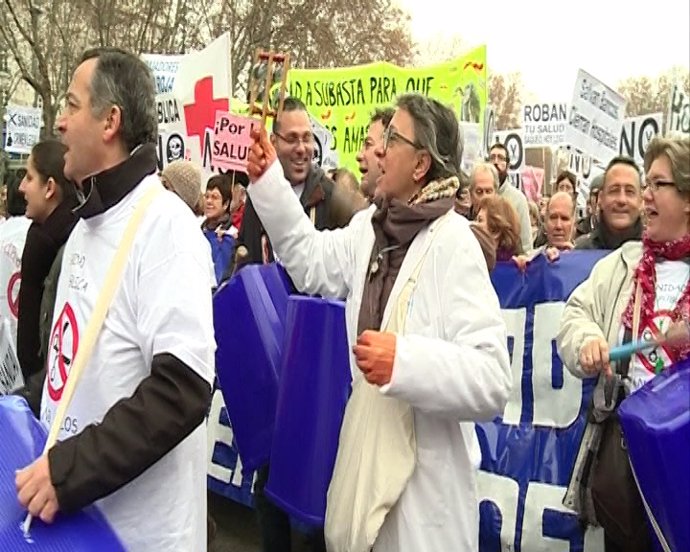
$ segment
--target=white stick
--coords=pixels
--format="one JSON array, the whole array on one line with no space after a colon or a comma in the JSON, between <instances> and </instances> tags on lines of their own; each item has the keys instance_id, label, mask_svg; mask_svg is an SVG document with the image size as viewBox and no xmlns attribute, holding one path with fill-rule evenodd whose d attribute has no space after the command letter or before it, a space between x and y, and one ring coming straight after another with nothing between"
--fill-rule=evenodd
<instances>
[{"instance_id":1,"label":"white stick","mask_svg":"<svg viewBox=\"0 0 690 552\"><path fill-rule=\"evenodd\" d=\"M23 534L25 538L29 536L29 532L30 528L33 518L32 514L28 513L22 525Z\"/></svg>"}]
</instances>

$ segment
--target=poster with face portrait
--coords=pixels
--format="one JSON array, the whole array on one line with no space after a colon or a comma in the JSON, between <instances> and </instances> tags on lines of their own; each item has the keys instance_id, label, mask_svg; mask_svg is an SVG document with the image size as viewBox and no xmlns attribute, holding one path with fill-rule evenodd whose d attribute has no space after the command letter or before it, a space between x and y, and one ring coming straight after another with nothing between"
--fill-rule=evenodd
<instances>
[{"instance_id":1,"label":"poster with face portrait","mask_svg":"<svg viewBox=\"0 0 690 552\"><path fill-rule=\"evenodd\" d=\"M156 102L158 121L158 142L157 146L159 170L162 170L172 162L183 159L190 159L190 153L187 139L185 113L180 101L171 93L165 93L156 95Z\"/></svg>"}]
</instances>

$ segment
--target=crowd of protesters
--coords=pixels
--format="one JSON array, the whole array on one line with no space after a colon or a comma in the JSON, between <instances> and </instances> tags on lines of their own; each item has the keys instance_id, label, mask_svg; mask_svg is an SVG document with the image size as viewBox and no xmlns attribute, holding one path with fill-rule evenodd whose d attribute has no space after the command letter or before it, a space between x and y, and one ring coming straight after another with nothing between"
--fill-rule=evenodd
<instances>
[{"instance_id":1,"label":"crowd of protesters","mask_svg":"<svg viewBox=\"0 0 690 552\"><path fill-rule=\"evenodd\" d=\"M353 519L327 519L326 529L309 535L312 550L374 550L378 552L477 551L479 535L474 422L502 415L512 386L506 330L489 274L497 262L514 263L523 270L540 254L552 262L579 249L611 250L568 301L558 339L559 354L576 377L598 377L600 387L611 370L607 352L618 343L635 339L631 315L640 301L643 319L639 331L648 331L662 314L680 337L650 369L643 357L630 363L636 390L668 365L690 356L687 337L690 308L690 140L655 138L648 147L643 168L627 157L615 157L591 184L585 216L576 218L577 178L568 172L560 173L538 205L510 182L508 149L496 143L468 174L461 172L462 137L454 112L436 101L416 94L401 95L391 107L374 111L358 158L359 178L343 168L328 174L313 164L315 139L305 105L289 97L270 128L255 130L246 173L217 174L203 182L201 168L188 161L176 161L158 173L154 143L157 139L153 82L145 63L127 52L105 48L86 52L73 75L65 110L56 123L61 141L42 141L33 148L24 178L8 190L7 220L0 224L0 244L4 253L0 274L21 273L17 312L1 313L16 324L15 345L26 385L20 392L46 427L51 423L67 379L63 366L75 359L68 347L87 326L130 217L145 201L149 203L97 343L70 405L57 445L16 475L17 498L35 516L50 523L58 512L72 512L96 502L128 550L203 550L207 545L205 420L214 379L212 291L249 263L282 262L298 292L345 299L354 395L374 391L367 401L392 400L400 409L400 424L383 416L370 420L384 430L405 435L399 443L364 443L344 429L331 488L346 481L360 492L352 497L329 492L329 511L335 516L356 516L362 502L378 514L354 520L368 529L363 537L339 530ZM260 467L253 492L265 552L290 552L290 518L263 493L271 465ZM341 452L361 448L372 457L369 473L352 472ZM607 537L606 552L625 549ZM383 480L389 494L379 497L374 491ZM612 409L597 402L594 406L605 416Z\"/></svg>"}]
</instances>

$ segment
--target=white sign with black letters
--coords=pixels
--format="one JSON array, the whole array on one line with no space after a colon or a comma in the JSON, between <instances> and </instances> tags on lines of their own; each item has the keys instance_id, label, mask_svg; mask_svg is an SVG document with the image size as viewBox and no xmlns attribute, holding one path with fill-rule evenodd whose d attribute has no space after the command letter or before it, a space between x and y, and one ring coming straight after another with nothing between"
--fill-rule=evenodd
<instances>
[{"instance_id":1,"label":"white sign with black letters","mask_svg":"<svg viewBox=\"0 0 690 552\"><path fill-rule=\"evenodd\" d=\"M184 106L172 93L166 93L156 95L158 123L158 151L159 169L161 170L174 161L189 158L187 142L186 125Z\"/></svg>"},{"instance_id":2,"label":"white sign with black letters","mask_svg":"<svg viewBox=\"0 0 690 552\"><path fill-rule=\"evenodd\" d=\"M523 116L524 146L527 148L533 147L537 148L542 147L555 147L565 143L565 136L568 119L567 115L568 107L566 103L539 103L523 105Z\"/></svg>"},{"instance_id":3,"label":"white sign with black letters","mask_svg":"<svg viewBox=\"0 0 690 552\"><path fill-rule=\"evenodd\" d=\"M11 105L6 107L6 123L5 150L9 153L26 154L30 154L32 147L40 140L40 130L42 123L42 111L40 108L28 107L23 107Z\"/></svg>"},{"instance_id":4,"label":"white sign with black letters","mask_svg":"<svg viewBox=\"0 0 690 552\"><path fill-rule=\"evenodd\" d=\"M644 161L644 155L650 142L656 135L661 134L663 126L663 113L655 113L638 117L626 118L622 127L619 153L633 159L641 167Z\"/></svg>"},{"instance_id":5,"label":"white sign with black letters","mask_svg":"<svg viewBox=\"0 0 690 552\"><path fill-rule=\"evenodd\" d=\"M587 180L590 176L592 165L592 158L590 155L579 152L570 148L566 148L568 152L568 171L577 176L579 181L581 179Z\"/></svg>"},{"instance_id":6,"label":"white sign with black letters","mask_svg":"<svg viewBox=\"0 0 690 552\"><path fill-rule=\"evenodd\" d=\"M172 92L180 63L184 55L147 54L142 54L141 57L146 62L150 69L153 76L156 87L156 93L160 94Z\"/></svg>"},{"instance_id":7,"label":"white sign with black letters","mask_svg":"<svg viewBox=\"0 0 690 552\"><path fill-rule=\"evenodd\" d=\"M621 95L585 71L579 69L576 81L573 98L569 115L569 123L566 128L566 143L581 151L589 154L600 162L605 163L619 154L619 145L626 104L626 99Z\"/></svg>"},{"instance_id":8,"label":"white sign with black letters","mask_svg":"<svg viewBox=\"0 0 690 552\"><path fill-rule=\"evenodd\" d=\"M494 133L493 144L499 143L504 145L508 153L508 172L514 186L520 188L521 172L525 165L524 140L524 133L523 129L513 129L509 130L497 131Z\"/></svg>"},{"instance_id":9,"label":"white sign with black letters","mask_svg":"<svg viewBox=\"0 0 690 552\"><path fill-rule=\"evenodd\" d=\"M668 126L666 134L670 136L676 136L687 137L690 132L690 96L685 92L680 84L676 82L671 93L668 114Z\"/></svg>"},{"instance_id":10,"label":"white sign with black letters","mask_svg":"<svg viewBox=\"0 0 690 552\"><path fill-rule=\"evenodd\" d=\"M310 116L310 121L315 141L313 164L326 170L339 168L339 157L335 147L335 138L328 128L327 128L314 118Z\"/></svg>"}]
</instances>

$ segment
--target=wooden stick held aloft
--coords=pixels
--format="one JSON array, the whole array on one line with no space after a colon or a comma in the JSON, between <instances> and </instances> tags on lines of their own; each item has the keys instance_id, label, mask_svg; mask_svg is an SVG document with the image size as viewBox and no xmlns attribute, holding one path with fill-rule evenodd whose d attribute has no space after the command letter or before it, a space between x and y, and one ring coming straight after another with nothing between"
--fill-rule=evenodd
<instances>
[{"instance_id":1,"label":"wooden stick held aloft","mask_svg":"<svg viewBox=\"0 0 690 552\"><path fill-rule=\"evenodd\" d=\"M250 82L249 86L250 94L249 102L250 116L261 114L261 122L264 127L268 117L276 118L283 109L287 85L287 77L290 66L290 58L289 54L257 49L255 53L254 64L250 72ZM281 85L279 94L277 110L271 107L271 90L276 82L276 72L279 72ZM257 107L257 100L261 99L261 107ZM262 71L265 67L265 76L262 75Z\"/></svg>"}]
</instances>

